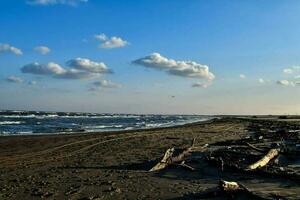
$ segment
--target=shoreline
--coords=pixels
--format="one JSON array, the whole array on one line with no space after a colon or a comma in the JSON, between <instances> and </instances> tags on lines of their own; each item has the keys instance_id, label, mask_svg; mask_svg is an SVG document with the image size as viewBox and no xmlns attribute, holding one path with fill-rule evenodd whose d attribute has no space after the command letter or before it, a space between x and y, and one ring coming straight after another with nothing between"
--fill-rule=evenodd
<instances>
[{"instance_id":1,"label":"shoreline","mask_svg":"<svg viewBox=\"0 0 300 200\"><path fill-rule=\"evenodd\" d=\"M298 129L300 123L294 121L290 122L273 120L258 120L223 117L223 118L171 127L111 132L103 132L91 134L77 134L18 136L0 137L0 183L2 190L0 194L0 199L40 199L44 198L51 199L128 199L163 199L167 200L192 199L189 195L200 194L209 188L217 186L220 179L231 181L238 181L263 198L268 199L274 194L290 199L296 199L300 194L300 186L295 179L263 176L264 174L253 175L234 170L221 170L218 165L213 165L203 160L189 164L197 171L192 171L177 167L171 167L157 173L148 172L161 158L166 150L171 147L175 147L179 149L189 147L192 140L196 138L194 146L201 147L208 144L207 152L213 152L221 147L226 149L220 153L230 150L227 145L234 144L233 148L239 147L238 142L250 137L257 137L264 133L264 139L267 144L277 141L275 135L267 135L276 133L272 130L289 129ZM241 147L244 153L250 150L242 142ZM261 147L262 140L255 139L255 146ZM199 160L200 152L196 152L194 156ZM252 132L259 133L257 136ZM239 160L234 158L229 160Z\"/></svg>"}]
</instances>

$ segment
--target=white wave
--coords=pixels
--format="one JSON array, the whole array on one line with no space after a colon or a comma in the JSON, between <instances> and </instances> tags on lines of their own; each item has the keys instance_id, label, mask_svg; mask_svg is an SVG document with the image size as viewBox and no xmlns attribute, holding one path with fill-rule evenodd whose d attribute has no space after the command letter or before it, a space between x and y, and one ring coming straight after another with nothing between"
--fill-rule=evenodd
<instances>
[{"instance_id":1,"label":"white wave","mask_svg":"<svg viewBox=\"0 0 300 200\"><path fill-rule=\"evenodd\" d=\"M155 127L159 127L167 124L159 123L149 123L151 124L146 124L146 127L150 128Z\"/></svg>"},{"instance_id":2,"label":"white wave","mask_svg":"<svg viewBox=\"0 0 300 200\"><path fill-rule=\"evenodd\" d=\"M0 121L0 125L9 125L18 124L25 123L22 121L2 121L1 123Z\"/></svg>"},{"instance_id":3,"label":"white wave","mask_svg":"<svg viewBox=\"0 0 300 200\"><path fill-rule=\"evenodd\" d=\"M59 116L55 114L50 114L48 115L37 115L36 118L39 119L50 118L54 118Z\"/></svg>"},{"instance_id":4,"label":"white wave","mask_svg":"<svg viewBox=\"0 0 300 200\"><path fill-rule=\"evenodd\" d=\"M0 115L0 117L7 118L33 118L36 116L33 114L31 115Z\"/></svg>"},{"instance_id":5,"label":"white wave","mask_svg":"<svg viewBox=\"0 0 300 200\"><path fill-rule=\"evenodd\" d=\"M124 126L122 125L97 125L93 126L85 126L84 129L102 129L117 128L121 128Z\"/></svg>"},{"instance_id":6,"label":"white wave","mask_svg":"<svg viewBox=\"0 0 300 200\"><path fill-rule=\"evenodd\" d=\"M31 131L20 131L22 132L18 132L17 134L24 135L28 135L34 133Z\"/></svg>"}]
</instances>

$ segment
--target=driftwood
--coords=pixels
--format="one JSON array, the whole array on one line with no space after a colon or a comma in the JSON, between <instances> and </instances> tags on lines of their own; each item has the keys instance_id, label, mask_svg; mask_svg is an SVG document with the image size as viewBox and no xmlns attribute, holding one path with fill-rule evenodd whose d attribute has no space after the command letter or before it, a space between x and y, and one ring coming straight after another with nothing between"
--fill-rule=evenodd
<instances>
[{"instance_id":1,"label":"driftwood","mask_svg":"<svg viewBox=\"0 0 300 200\"><path fill-rule=\"evenodd\" d=\"M154 167L149 170L150 172L153 171L158 171L167 167L172 161L171 158L172 160L172 156L175 150L174 147L173 148L169 148L165 153L161 161L154 166Z\"/></svg>"},{"instance_id":2,"label":"driftwood","mask_svg":"<svg viewBox=\"0 0 300 200\"><path fill-rule=\"evenodd\" d=\"M210 188L203 192L204 193L197 194L197 197L200 198L212 198L224 196L227 196L228 199L239 199L238 196L241 195L250 199L255 199L264 200L266 199L259 196L251 191L245 186L241 184L236 182L220 180L218 186L213 188Z\"/></svg>"},{"instance_id":3,"label":"driftwood","mask_svg":"<svg viewBox=\"0 0 300 200\"><path fill-rule=\"evenodd\" d=\"M262 158L256 162L252 164L247 167L247 170L255 170L255 169L263 167L268 164L271 160L279 155L280 150L279 148L275 148L275 149L268 150L270 151Z\"/></svg>"},{"instance_id":4,"label":"driftwood","mask_svg":"<svg viewBox=\"0 0 300 200\"><path fill-rule=\"evenodd\" d=\"M185 161L183 161L179 164L177 165L184 168L185 168L189 170L193 171L196 169L186 164L185 165Z\"/></svg>"},{"instance_id":5,"label":"driftwood","mask_svg":"<svg viewBox=\"0 0 300 200\"><path fill-rule=\"evenodd\" d=\"M219 184L219 188L224 191L231 192L233 192L241 190L246 191L250 193L251 193L246 187L241 184L240 184L236 182L221 180L220 180Z\"/></svg>"},{"instance_id":6,"label":"driftwood","mask_svg":"<svg viewBox=\"0 0 300 200\"><path fill-rule=\"evenodd\" d=\"M221 191L226 193L226 194L243 193L247 194L249 198L253 199L257 199L261 200L266 199L259 196L251 191L245 186L241 184L236 182L220 180L219 184L219 188Z\"/></svg>"},{"instance_id":7,"label":"driftwood","mask_svg":"<svg viewBox=\"0 0 300 200\"><path fill-rule=\"evenodd\" d=\"M170 165L175 165L180 166L186 168L190 170L195 170L194 168L186 164L185 165L185 161L186 157L190 156L193 151L194 153L195 149L199 149L199 147L196 147L194 146L195 142L195 137L192 142L191 146L183 150L179 155L175 156L173 156L174 152L175 152L175 148L169 148L165 153L163 157L160 162L155 165L154 167L149 170L150 172L157 171L164 169ZM208 146L207 144L200 148L204 148Z\"/></svg>"}]
</instances>

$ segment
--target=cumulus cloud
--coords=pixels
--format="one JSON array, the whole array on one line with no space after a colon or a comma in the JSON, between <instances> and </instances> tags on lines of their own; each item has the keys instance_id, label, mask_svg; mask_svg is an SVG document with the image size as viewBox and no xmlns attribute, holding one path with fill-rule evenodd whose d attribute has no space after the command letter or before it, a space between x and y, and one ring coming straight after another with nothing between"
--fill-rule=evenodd
<instances>
[{"instance_id":1,"label":"cumulus cloud","mask_svg":"<svg viewBox=\"0 0 300 200\"><path fill-rule=\"evenodd\" d=\"M38 46L33 49L43 55L45 55L49 53L50 53L51 50L49 50L51 49L46 46Z\"/></svg>"},{"instance_id":2,"label":"cumulus cloud","mask_svg":"<svg viewBox=\"0 0 300 200\"><path fill-rule=\"evenodd\" d=\"M23 79L19 77L15 76L10 76L6 78L7 83L8 82L15 83L22 83L23 81Z\"/></svg>"},{"instance_id":3,"label":"cumulus cloud","mask_svg":"<svg viewBox=\"0 0 300 200\"><path fill-rule=\"evenodd\" d=\"M101 41L101 45L100 43L99 48L110 49L115 48L119 48L124 47L130 43L126 41L119 37L114 36L110 38L105 35L106 34L102 34L104 33L93 36L98 40Z\"/></svg>"},{"instance_id":4,"label":"cumulus cloud","mask_svg":"<svg viewBox=\"0 0 300 200\"><path fill-rule=\"evenodd\" d=\"M295 83L293 81L283 80L279 80L278 79L277 84L284 86L295 86Z\"/></svg>"},{"instance_id":5,"label":"cumulus cloud","mask_svg":"<svg viewBox=\"0 0 300 200\"><path fill-rule=\"evenodd\" d=\"M259 83L265 83L265 80L261 78L258 79Z\"/></svg>"},{"instance_id":6,"label":"cumulus cloud","mask_svg":"<svg viewBox=\"0 0 300 200\"><path fill-rule=\"evenodd\" d=\"M88 59L82 58L74 58L76 59L69 60L67 63L68 68L65 69L58 64L51 62L47 64L41 64L36 62L28 64L22 67L21 70L24 73L28 73L32 74L41 75L51 76L55 78L66 79L91 79L99 77L101 74L108 73L112 73L103 62L95 62Z\"/></svg>"},{"instance_id":7,"label":"cumulus cloud","mask_svg":"<svg viewBox=\"0 0 300 200\"><path fill-rule=\"evenodd\" d=\"M200 64L193 61L178 61L164 57L158 53L154 53L150 55L133 61L132 62L132 63L146 67L165 71L169 74L176 75L176 76L192 78L203 79L209 82L213 81L215 79L215 75L211 72L209 70L209 66Z\"/></svg>"},{"instance_id":8,"label":"cumulus cloud","mask_svg":"<svg viewBox=\"0 0 300 200\"><path fill-rule=\"evenodd\" d=\"M87 0L30 0L26 2L31 5L41 5L43 6L50 5L63 4L70 5L74 6L79 4L80 3L85 3L89 1Z\"/></svg>"},{"instance_id":9,"label":"cumulus cloud","mask_svg":"<svg viewBox=\"0 0 300 200\"><path fill-rule=\"evenodd\" d=\"M96 81L93 83L91 88L90 89L91 91L95 91L100 89L103 88L121 88L122 86L121 84L115 83L111 81L107 80L99 80L101 81Z\"/></svg>"},{"instance_id":10,"label":"cumulus cloud","mask_svg":"<svg viewBox=\"0 0 300 200\"><path fill-rule=\"evenodd\" d=\"M291 66L293 67L283 69L283 73L286 74L290 75L288 74L294 74L296 72L300 71L300 66Z\"/></svg>"},{"instance_id":11,"label":"cumulus cloud","mask_svg":"<svg viewBox=\"0 0 300 200\"><path fill-rule=\"evenodd\" d=\"M54 75L63 74L67 71L64 69L59 65L53 62L48 62L50 63L43 65L45 64L39 64L38 62L34 62L26 65L21 68L21 71L24 73L29 73L39 75Z\"/></svg>"},{"instance_id":12,"label":"cumulus cloud","mask_svg":"<svg viewBox=\"0 0 300 200\"><path fill-rule=\"evenodd\" d=\"M112 71L108 69L104 62L95 62L88 59L82 58L74 58L76 59L72 59L67 62L67 65L72 68L80 70L87 71L93 73L111 73Z\"/></svg>"},{"instance_id":13,"label":"cumulus cloud","mask_svg":"<svg viewBox=\"0 0 300 200\"><path fill-rule=\"evenodd\" d=\"M105 42L100 45L100 48L110 49L113 48L120 48L125 46L129 43L128 42L119 37L111 37L110 39L105 41Z\"/></svg>"},{"instance_id":14,"label":"cumulus cloud","mask_svg":"<svg viewBox=\"0 0 300 200\"><path fill-rule=\"evenodd\" d=\"M0 44L0 53L3 53L8 52L12 53L16 55L22 55L23 53L21 49L15 47L10 45L11 44Z\"/></svg>"},{"instance_id":15,"label":"cumulus cloud","mask_svg":"<svg viewBox=\"0 0 300 200\"><path fill-rule=\"evenodd\" d=\"M247 77L243 74L241 74L238 76L242 79L245 79Z\"/></svg>"}]
</instances>

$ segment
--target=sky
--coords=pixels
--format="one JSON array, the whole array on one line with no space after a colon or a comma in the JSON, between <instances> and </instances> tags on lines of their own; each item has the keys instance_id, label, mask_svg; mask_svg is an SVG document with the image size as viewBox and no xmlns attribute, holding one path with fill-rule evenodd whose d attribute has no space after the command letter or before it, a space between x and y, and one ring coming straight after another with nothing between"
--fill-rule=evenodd
<instances>
[{"instance_id":1,"label":"sky","mask_svg":"<svg viewBox=\"0 0 300 200\"><path fill-rule=\"evenodd\" d=\"M111 113L192 114L300 114L300 1L296 0L230 0L226 1L216 0L129 0L0 0L0 109L87 112Z\"/></svg>"}]
</instances>

